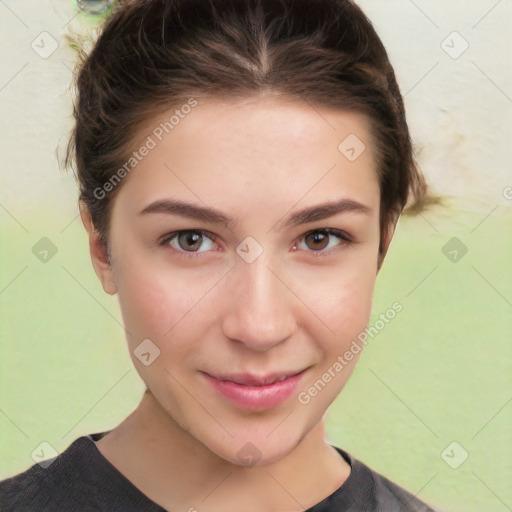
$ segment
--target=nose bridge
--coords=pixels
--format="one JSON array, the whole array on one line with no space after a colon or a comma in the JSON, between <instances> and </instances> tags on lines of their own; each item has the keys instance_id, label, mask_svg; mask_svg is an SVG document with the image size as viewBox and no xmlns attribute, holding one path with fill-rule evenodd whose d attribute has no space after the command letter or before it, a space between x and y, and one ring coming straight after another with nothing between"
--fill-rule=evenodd
<instances>
[{"instance_id":1,"label":"nose bridge","mask_svg":"<svg viewBox=\"0 0 512 512\"><path fill-rule=\"evenodd\" d=\"M254 261L250 262L242 257L237 261L228 283L226 313L224 320L224 332L227 337L238 340L254 350L263 351L271 348L291 336L295 328L295 323L291 308L293 295L278 277L279 271L272 268L272 262L267 252L263 251Z\"/></svg>"}]
</instances>

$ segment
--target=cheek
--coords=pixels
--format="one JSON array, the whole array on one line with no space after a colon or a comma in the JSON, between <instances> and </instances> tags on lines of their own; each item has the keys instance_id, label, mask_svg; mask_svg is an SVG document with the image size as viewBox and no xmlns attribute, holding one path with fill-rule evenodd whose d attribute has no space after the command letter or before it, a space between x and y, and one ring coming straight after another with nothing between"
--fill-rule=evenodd
<instances>
[{"instance_id":1,"label":"cheek","mask_svg":"<svg viewBox=\"0 0 512 512\"><path fill-rule=\"evenodd\" d=\"M376 262L363 259L353 264L342 265L310 273L306 282L301 279L297 295L303 298L304 302L314 314L311 318L318 323L318 328L328 329L333 338L333 342L337 343L357 334L367 326L371 312L372 300L376 274Z\"/></svg>"},{"instance_id":2,"label":"cheek","mask_svg":"<svg viewBox=\"0 0 512 512\"><path fill-rule=\"evenodd\" d=\"M165 277L157 277L148 272L141 273L133 272L125 272L118 286L118 295L125 326L135 344L139 338L162 339L168 333L183 315L184 304L183 291L177 282Z\"/></svg>"},{"instance_id":3,"label":"cheek","mask_svg":"<svg viewBox=\"0 0 512 512\"><path fill-rule=\"evenodd\" d=\"M129 280L124 281L121 289L118 293L125 327L127 332L126 337L131 358L135 368L144 382L153 388L166 382L172 387L172 378L163 371L171 367L171 362L179 366L189 356L190 350L195 350L194 344L189 343L194 334L184 327L190 327L189 318L195 298L195 292L181 282L170 278L154 277L145 273L145 275L132 275ZM152 354L159 354L147 364L137 356L148 351ZM148 339L158 348L159 352L151 345L143 345L142 341Z\"/></svg>"},{"instance_id":4,"label":"cheek","mask_svg":"<svg viewBox=\"0 0 512 512\"><path fill-rule=\"evenodd\" d=\"M147 338L161 341L163 347L185 324L189 327L188 321L190 317L207 297L209 291L219 279L218 272L211 272L207 275L190 274L182 269L155 266L151 269L148 265L144 271L135 271L127 265L119 272L118 287L118 297L125 325L133 344Z\"/></svg>"}]
</instances>

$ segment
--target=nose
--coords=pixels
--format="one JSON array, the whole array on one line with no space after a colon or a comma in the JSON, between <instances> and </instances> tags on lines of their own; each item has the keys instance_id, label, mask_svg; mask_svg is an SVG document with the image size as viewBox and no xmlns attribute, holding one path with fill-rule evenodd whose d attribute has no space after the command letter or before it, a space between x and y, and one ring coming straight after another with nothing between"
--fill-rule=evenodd
<instances>
[{"instance_id":1,"label":"nose","mask_svg":"<svg viewBox=\"0 0 512 512\"><path fill-rule=\"evenodd\" d=\"M262 352L267 351L291 337L297 328L294 312L294 294L290 289L285 276L271 264L264 251L254 262L248 263L242 259L238 260L229 275L224 289L225 297L222 299L225 307L222 325L224 335L230 339L238 341L254 351Z\"/></svg>"}]
</instances>

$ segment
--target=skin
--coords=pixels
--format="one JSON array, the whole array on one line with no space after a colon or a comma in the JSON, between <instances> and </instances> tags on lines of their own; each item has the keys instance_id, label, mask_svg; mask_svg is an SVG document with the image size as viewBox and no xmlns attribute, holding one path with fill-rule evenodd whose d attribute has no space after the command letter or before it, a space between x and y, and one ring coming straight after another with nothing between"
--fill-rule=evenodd
<instances>
[{"instance_id":1,"label":"skin","mask_svg":"<svg viewBox=\"0 0 512 512\"><path fill-rule=\"evenodd\" d=\"M380 194L368 120L360 114L320 108L277 97L259 96L241 101L203 100L131 171L114 201L109 234L110 262L85 205L81 204L81 217L88 232L92 263L106 293L118 295L133 364L150 390L134 412L97 444L101 453L148 497L170 511L298 511L314 506L335 491L350 475L350 467L326 441L323 421L326 410L342 389L357 362L359 353L305 406L297 397L319 379L369 323L375 279L394 232L391 226L379 252L379 218ZM298 388L283 404L266 410L246 410L232 404L209 385L201 372L224 374L247 372L263 375L273 371L306 369ZM233 227L163 213L140 215L140 211L155 200L171 198L215 208L237 219ZM347 212L293 227L284 227L285 219L297 210L346 197L369 207L369 214ZM337 148L349 134L356 134L367 146L362 155L351 163ZM250 264L239 256L235 248L248 236L256 240L264 252ZM161 350L159 356L147 367L133 353L143 339L149 339ZM183 237L159 246L160 238L174 231L200 229L210 233L195 243ZM249 442L260 458L252 465L241 460L237 453ZM157 124L170 117L166 112L141 127L139 141L144 141ZM334 233L315 240L328 227L347 233L353 242L347 245Z\"/></svg>"}]
</instances>

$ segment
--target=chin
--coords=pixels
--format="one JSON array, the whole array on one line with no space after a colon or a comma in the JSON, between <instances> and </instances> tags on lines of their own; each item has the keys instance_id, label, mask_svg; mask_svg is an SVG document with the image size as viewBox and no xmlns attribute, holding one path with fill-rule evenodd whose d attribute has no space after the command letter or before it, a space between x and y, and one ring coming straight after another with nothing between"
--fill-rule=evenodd
<instances>
[{"instance_id":1,"label":"chin","mask_svg":"<svg viewBox=\"0 0 512 512\"><path fill-rule=\"evenodd\" d=\"M227 443L219 443L219 440L215 440L211 445L204 443L207 448L221 458L234 465L246 468L264 466L275 463L289 455L300 443L305 435L300 436L296 439L290 432L283 431L283 435L269 436L263 432L260 436L239 435L234 438L230 438Z\"/></svg>"}]
</instances>

